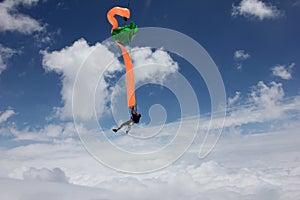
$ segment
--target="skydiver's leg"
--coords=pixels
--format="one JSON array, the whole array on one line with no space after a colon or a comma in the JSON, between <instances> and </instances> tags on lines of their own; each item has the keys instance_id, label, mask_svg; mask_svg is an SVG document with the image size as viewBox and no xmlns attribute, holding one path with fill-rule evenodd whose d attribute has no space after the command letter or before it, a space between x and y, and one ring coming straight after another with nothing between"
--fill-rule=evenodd
<instances>
[{"instance_id":1,"label":"skydiver's leg","mask_svg":"<svg viewBox=\"0 0 300 200\"><path fill-rule=\"evenodd\" d=\"M123 123L117 128L115 129L111 129L115 132L116 132L122 128L123 127L127 125L129 126L130 122L131 124L131 119Z\"/></svg>"},{"instance_id":2,"label":"skydiver's leg","mask_svg":"<svg viewBox=\"0 0 300 200\"><path fill-rule=\"evenodd\" d=\"M128 125L128 129L126 130L126 134L128 134L128 133L131 129L131 128L134 123L135 122L131 119L129 124Z\"/></svg>"},{"instance_id":3,"label":"skydiver's leg","mask_svg":"<svg viewBox=\"0 0 300 200\"><path fill-rule=\"evenodd\" d=\"M131 122L131 119L127 121L123 123L122 123L118 129L120 129L125 126L128 125L128 127Z\"/></svg>"}]
</instances>

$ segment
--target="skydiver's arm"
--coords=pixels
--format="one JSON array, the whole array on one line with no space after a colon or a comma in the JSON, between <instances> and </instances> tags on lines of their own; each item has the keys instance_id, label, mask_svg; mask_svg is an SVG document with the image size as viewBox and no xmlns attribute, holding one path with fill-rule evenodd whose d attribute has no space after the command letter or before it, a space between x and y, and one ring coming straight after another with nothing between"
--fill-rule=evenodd
<instances>
[{"instance_id":1,"label":"skydiver's arm","mask_svg":"<svg viewBox=\"0 0 300 200\"><path fill-rule=\"evenodd\" d=\"M133 106L131 109L131 114L136 114L136 112Z\"/></svg>"}]
</instances>

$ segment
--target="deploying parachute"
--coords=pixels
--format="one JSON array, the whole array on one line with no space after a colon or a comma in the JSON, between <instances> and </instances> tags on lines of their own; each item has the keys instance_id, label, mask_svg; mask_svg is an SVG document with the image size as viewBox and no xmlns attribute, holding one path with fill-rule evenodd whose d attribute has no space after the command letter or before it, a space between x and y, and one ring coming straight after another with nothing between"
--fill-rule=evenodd
<instances>
[{"instance_id":1,"label":"deploying parachute","mask_svg":"<svg viewBox=\"0 0 300 200\"><path fill-rule=\"evenodd\" d=\"M130 25L126 25L122 27L118 27L113 30L112 35L113 38L116 42L121 43L125 45L128 45L131 41L136 33L138 32L138 29L137 24L136 26L134 22L131 22Z\"/></svg>"},{"instance_id":2,"label":"deploying parachute","mask_svg":"<svg viewBox=\"0 0 300 200\"><path fill-rule=\"evenodd\" d=\"M134 85L134 76L133 65L129 54L127 50L124 45L128 45L131 41L134 36L138 31L138 27L132 22L128 25L122 27L118 27L118 22L115 17L115 15L118 15L125 18L130 18L130 10L126 8L117 7L111 8L107 14L107 18L110 23L112 26L111 32L112 36L115 41L120 47L121 48L124 61L126 68L126 76L127 96L128 108L132 108L136 106L135 90Z\"/></svg>"}]
</instances>

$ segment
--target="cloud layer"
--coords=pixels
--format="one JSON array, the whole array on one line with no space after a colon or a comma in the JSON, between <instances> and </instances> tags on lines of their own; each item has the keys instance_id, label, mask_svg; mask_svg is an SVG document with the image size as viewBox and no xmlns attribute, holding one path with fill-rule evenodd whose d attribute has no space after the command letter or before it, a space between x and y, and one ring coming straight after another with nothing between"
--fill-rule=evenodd
<instances>
[{"instance_id":1,"label":"cloud layer","mask_svg":"<svg viewBox=\"0 0 300 200\"><path fill-rule=\"evenodd\" d=\"M104 190L99 189L73 185L68 184L48 182L32 181L22 181L10 179L0 179L1 188L0 190L2 199L17 200L37 200L41 199L46 200L60 200L64 199L81 200L106 200L111 199L109 194Z\"/></svg>"},{"instance_id":2,"label":"cloud layer","mask_svg":"<svg viewBox=\"0 0 300 200\"><path fill-rule=\"evenodd\" d=\"M51 170L46 168L38 169L37 169L33 167L23 173L23 179L26 180L35 180L40 181L57 182L68 183L68 179L63 171L59 168L55 168Z\"/></svg>"},{"instance_id":3,"label":"cloud layer","mask_svg":"<svg viewBox=\"0 0 300 200\"><path fill-rule=\"evenodd\" d=\"M49 145L47 151L39 152L32 158L30 153L35 149L45 148L47 145L30 145L7 151L2 150L1 173L6 165L10 167L8 177L26 179L22 181L0 179L1 194L10 199L17 199L21 196L25 196L29 199L33 200L41 198L41 194L47 194L46 198L59 199L66 198L75 194L82 195L87 199L107 199L159 199L163 198L178 199L265 199L296 199L300 197L298 176L300 175L299 161L298 157L299 151L298 133L291 128L285 131L254 135L230 137L222 137L213 152L206 158L201 160L197 159L197 145L193 146L180 160L169 167L151 174L133 175L120 173L110 170L94 160L79 147L70 143L63 149L57 145ZM85 188L72 185L49 183L49 181L66 182L66 174L68 175L70 182L94 188ZM54 165L65 168L65 172L59 169L48 170ZM31 165L37 166L41 169L27 167ZM41 166L49 166L47 169ZM84 193L78 194L79 190ZM27 155L21 152L28 152Z\"/></svg>"},{"instance_id":4,"label":"cloud layer","mask_svg":"<svg viewBox=\"0 0 300 200\"><path fill-rule=\"evenodd\" d=\"M223 135L214 149L205 159L198 159L198 153L201 140L196 139L188 151L176 162L167 168L154 173L138 175L124 174L105 167L92 158L83 148L79 141L70 137L61 137L63 128L49 126L37 133L31 139L43 135L54 139L46 142L37 140L33 143L15 147L0 149L0 177L23 179L23 181L0 179L0 193L9 199L27 198L33 200L42 198L60 199L64 198L107 199L159 199L163 198L182 199L280 199L296 199L300 198L299 181L300 172L299 165L299 145L298 134L300 114L300 100L299 96L289 99L285 99L282 83L273 82L266 84L260 80L247 95L237 92L230 102L231 106L229 110ZM275 128L271 127L258 134L243 134L243 125L255 124L260 126L271 121ZM125 145L132 142L129 136L123 137L115 136L114 140L118 140ZM85 188L72 185L49 183L49 181L66 182L92 187L94 188ZM212 134L206 146L211 146L217 136ZM174 123L166 127L169 134L173 133ZM137 140L133 145L138 148L143 142ZM69 129L70 135L75 134L75 130ZM158 157L151 162L160 162L160 158ZM210 121L204 117L204 125ZM188 125L190 119L185 119L184 123ZM186 132L192 131L194 127L189 127ZM143 127L143 132L147 132L147 128ZM295 113L291 116L287 113ZM146 160L142 164L147 165ZM21 131L18 135L22 135Z\"/></svg>"}]
</instances>

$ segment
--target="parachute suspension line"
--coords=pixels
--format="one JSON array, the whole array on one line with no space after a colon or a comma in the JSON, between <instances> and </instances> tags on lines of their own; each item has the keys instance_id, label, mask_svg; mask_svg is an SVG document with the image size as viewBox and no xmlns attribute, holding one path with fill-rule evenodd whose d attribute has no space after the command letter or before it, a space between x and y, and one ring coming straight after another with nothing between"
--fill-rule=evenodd
<instances>
[{"instance_id":1,"label":"parachute suspension line","mask_svg":"<svg viewBox=\"0 0 300 200\"><path fill-rule=\"evenodd\" d=\"M127 25L128 18L127 17L123 17L124 23L122 24ZM130 1L132 0L128 0L127 9L130 9Z\"/></svg>"},{"instance_id":2,"label":"parachute suspension line","mask_svg":"<svg viewBox=\"0 0 300 200\"><path fill-rule=\"evenodd\" d=\"M128 109L130 118L132 114L131 115L132 111L131 113L132 109L136 111L137 113L138 109L137 103L136 105Z\"/></svg>"},{"instance_id":3,"label":"parachute suspension line","mask_svg":"<svg viewBox=\"0 0 300 200\"><path fill-rule=\"evenodd\" d=\"M130 7L130 1L132 0L128 0L127 8L129 9Z\"/></svg>"}]
</instances>

